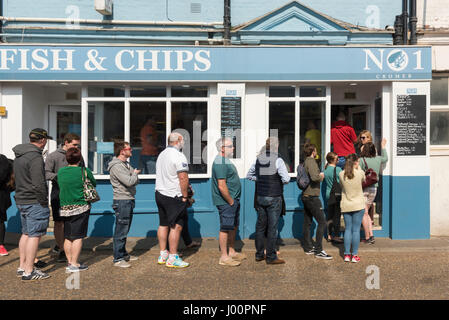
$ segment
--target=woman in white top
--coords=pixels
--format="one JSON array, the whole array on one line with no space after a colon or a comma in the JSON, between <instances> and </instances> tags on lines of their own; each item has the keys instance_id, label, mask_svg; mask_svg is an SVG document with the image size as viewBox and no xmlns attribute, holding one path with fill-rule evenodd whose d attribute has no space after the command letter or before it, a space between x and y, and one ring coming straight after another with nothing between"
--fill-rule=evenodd
<instances>
[{"instance_id":1,"label":"woman in white top","mask_svg":"<svg viewBox=\"0 0 449 320\"><path fill-rule=\"evenodd\" d=\"M360 229L365 209L365 200L362 187L362 183L365 179L365 174L359 167L359 158L355 153L347 156L344 169L339 175L342 188L342 197L340 205L344 218L345 223L344 244L344 261L349 262L350 261L356 263L360 261L358 254L358 249L360 241ZM351 250L351 244L352 246L352 253Z\"/></svg>"}]
</instances>

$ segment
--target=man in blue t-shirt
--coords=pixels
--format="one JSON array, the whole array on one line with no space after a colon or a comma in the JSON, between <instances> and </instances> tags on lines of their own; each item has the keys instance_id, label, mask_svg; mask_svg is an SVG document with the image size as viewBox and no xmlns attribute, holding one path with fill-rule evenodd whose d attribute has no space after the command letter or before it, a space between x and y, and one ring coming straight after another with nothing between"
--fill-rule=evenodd
<instances>
[{"instance_id":1,"label":"man in blue t-shirt","mask_svg":"<svg viewBox=\"0 0 449 320\"><path fill-rule=\"evenodd\" d=\"M229 159L233 154L234 151L233 140L225 137L218 140L216 144L219 153L215 159L212 168L212 198L214 205L216 205L219 212L220 220L220 227L219 240L221 255L218 264L228 266L239 266L242 260L246 259L246 254L235 252L234 245L236 233L239 223L239 216L241 188L240 180L236 169Z\"/></svg>"}]
</instances>

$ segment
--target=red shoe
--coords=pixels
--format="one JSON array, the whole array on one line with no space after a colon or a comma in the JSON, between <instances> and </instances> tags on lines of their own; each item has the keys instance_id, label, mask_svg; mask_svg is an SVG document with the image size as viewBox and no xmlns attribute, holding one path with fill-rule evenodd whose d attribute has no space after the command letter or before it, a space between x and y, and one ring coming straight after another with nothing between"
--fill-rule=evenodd
<instances>
[{"instance_id":1,"label":"red shoe","mask_svg":"<svg viewBox=\"0 0 449 320\"><path fill-rule=\"evenodd\" d=\"M6 249L3 245L0 245L0 256L5 256L9 255L8 251Z\"/></svg>"},{"instance_id":2,"label":"red shoe","mask_svg":"<svg viewBox=\"0 0 449 320\"><path fill-rule=\"evenodd\" d=\"M351 262L353 263L357 263L360 262L360 257L356 255L353 255L352 258Z\"/></svg>"},{"instance_id":3,"label":"red shoe","mask_svg":"<svg viewBox=\"0 0 449 320\"><path fill-rule=\"evenodd\" d=\"M346 262L350 262L351 260L351 255L344 255L344 261Z\"/></svg>"}]
</instances>

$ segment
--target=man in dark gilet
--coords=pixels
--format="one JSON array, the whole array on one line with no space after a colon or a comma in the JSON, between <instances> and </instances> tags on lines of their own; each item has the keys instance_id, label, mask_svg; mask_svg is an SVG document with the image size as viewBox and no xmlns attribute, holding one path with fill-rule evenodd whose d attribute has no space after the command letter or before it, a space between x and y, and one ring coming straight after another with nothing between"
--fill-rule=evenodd
<instances>
[{"instance_id":1,"label":"man in dark gilet","mask_svg":"<svg viewBox=\"0 0 449 320\"><path fill-rule=\"evenodd\" d=\"M256 224L256 235L255 239L256 253L255 261L261 261L265 259L267 264L281 264L286 262L278 257L276 251L276 244L278 233L278 224L283 205L283 184L289 183L290 177L284 162L278 154L279 140L275 137L271 137L266 140L266 144L247 174L247 178L256 182L256 209L258 214L258 218ZM265 247L266 240L266 257L264 253Z\"/></svg>"}]
</instances>

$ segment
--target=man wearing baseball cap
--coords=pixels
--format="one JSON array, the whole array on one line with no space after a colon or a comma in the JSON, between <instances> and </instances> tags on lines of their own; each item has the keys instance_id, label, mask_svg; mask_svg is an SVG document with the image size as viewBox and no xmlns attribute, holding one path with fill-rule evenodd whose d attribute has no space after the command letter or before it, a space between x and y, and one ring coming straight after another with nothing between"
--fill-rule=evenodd
<instances>
[{"instance_id":1,"label":"man wearing baseball cap","mask_svg":"<svg viewBox=\"0 0 449 320\"><path fill-rule=\"evenodd\" d=\"M34 261L36 257L41 236L45 235L48 227L50 211L48 205L48 190L45 178L45 172L42 152L47 143L47 139L52 139L44 129L40 128L35 128L29 134L29 143L16 145L12 150L15 152L14 170L16 186L15 201L21 215L22 229L22 235L19 243L20 265L17 271L17 276L21 276L22 280L28 282L34 280L46 279L50 276L34 267Z\"/></svg>"}]
</instances>

